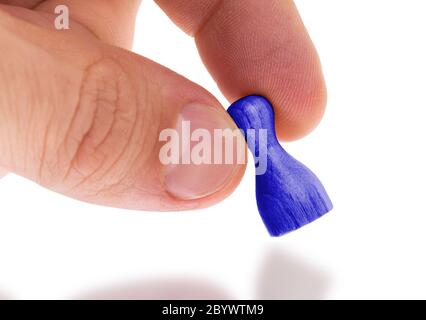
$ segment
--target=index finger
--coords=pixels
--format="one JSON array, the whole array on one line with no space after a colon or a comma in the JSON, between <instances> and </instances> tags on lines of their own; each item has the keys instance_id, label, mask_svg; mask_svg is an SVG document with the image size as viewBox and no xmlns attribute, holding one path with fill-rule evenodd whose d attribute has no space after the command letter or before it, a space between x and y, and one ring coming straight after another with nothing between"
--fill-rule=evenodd
<instances>
[{"instance_id":1,"label":"index finger","mask_svg":"<svg viewBox=\"0 0 426 320\"><path fill-rule=\"evenodd\" d=\"M305 135L315 128L324 113L326 101L326 89L319 59L313 44L305 28L293 0L270 0L266 1L250 0L155 0L169 17L186 32L194 36L202 59L223 93L231 102L250 94L258 94L267 97L275 107L277 136L281 139L293 140Z\"/></svg>"}]
</instances>

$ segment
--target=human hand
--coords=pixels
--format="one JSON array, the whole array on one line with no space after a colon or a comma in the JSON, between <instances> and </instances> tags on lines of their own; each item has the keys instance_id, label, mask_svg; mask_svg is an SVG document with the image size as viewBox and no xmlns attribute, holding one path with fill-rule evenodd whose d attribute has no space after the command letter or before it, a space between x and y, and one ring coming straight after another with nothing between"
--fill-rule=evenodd
<instances>
[{"instance_id":1,"label":"human hand","mask_svg":"<svg viewBox=\"0 0 426 320\"><path fill-rule=\"evenodd\" d=\"M240 164L171 166L165 167L159 162L159 134L163 128L174 128L178 119L190 120L194 127L235 129L235 125L217 100L204 89L160 65L129 51L139 0L60 0L0 0L0 167L33 180L47 188L84 201L123 208L150 210L182 210L208 206L221 200L233 191L241 179L245 166ZM280 139L296 139L310 132L318 123L324 111L326 92L318 57L292 1L286 0L259 1L255 0L234 1L208 0L156 0L158 4L177 25L195 38L201 57L225 96L231 101L250 94L259 94L268 98L275 106L277 132ZM69 6L72 29L59 31L54 28L54 8L59 4Z\"/></svg>"}]
</instances>

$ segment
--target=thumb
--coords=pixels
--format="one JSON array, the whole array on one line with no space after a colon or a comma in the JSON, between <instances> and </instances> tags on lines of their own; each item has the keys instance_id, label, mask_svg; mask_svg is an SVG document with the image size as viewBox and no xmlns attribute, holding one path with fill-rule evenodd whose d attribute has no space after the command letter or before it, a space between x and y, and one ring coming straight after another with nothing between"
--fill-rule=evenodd
<instances>
[{"instance_id":1,"label":"thumb","mask_svg":"<svg viewBox=\"0 0 426 320\"><path fill-rule=\"evenodd\" d=\"M164 130L176 130L177 134L183 133L182 120L190 124L189 134L201 128L210 134L216 129L236 129L235 125L226 112L210 94L200 87L167 69L153 62L124 50L104 44L88 36L83 37L69 32L52 30L37 26L0 12L0 46L9 48L0 52L0 167L28 178L50 189L81 200L99 204L132 209L157 210L174 210L189 209L207 206L222 200L236 187L242 176L245 165L236 163L226 164L194 163L184 164L163 162L160 156L165 147ZM177 158L182 158L189 149L177 147L169 150L182 151ZM176 141L166 140L176 146ZM179 147L184 143L178 139Z\"/></svg>"}]
</instances>

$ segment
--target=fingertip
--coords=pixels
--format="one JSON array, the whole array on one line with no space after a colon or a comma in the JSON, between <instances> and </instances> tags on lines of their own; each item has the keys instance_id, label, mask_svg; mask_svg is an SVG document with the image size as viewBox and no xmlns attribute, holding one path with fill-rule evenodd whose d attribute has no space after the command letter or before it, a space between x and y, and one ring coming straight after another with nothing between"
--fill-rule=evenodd
<instances>
[{"instance_id":1,"label":"fingertip","mask_svg":"<svg viewBox=\"0 0 426 320\"><path fill-rule=\"evenodd\" d=\"M285 91L271 91L272 101L276 111L276 127L278 139L282 141L293 141L304 137L312 132L320 123L325 113L327 101L327 91L325 83L322 76L322 72L320 71L298 88L294 88L294 94L290 95L285 94Z\"/></svg>"},{"instance_id":2,"label":"fingertip","mask_svg":"<svg viewBox=\"0 0 426 320\"><path fill-rule=\"evenodd\" d=\"M229 76L221 78L217 83L231 103L243 97L254 94L266 97L273 105L275 113L276 134L280 141L291 141L299 139L307 135L315 129L320 122L325 112L327 101L327 91L326 86L318 57L313 47L301 55L298 60L294 60L290 66L286 66L287 53L284 49L274 57L268 57L272 62L273 67L260 68L255 64L241 66L244 70Z\"/></svg>"}]
</instances>

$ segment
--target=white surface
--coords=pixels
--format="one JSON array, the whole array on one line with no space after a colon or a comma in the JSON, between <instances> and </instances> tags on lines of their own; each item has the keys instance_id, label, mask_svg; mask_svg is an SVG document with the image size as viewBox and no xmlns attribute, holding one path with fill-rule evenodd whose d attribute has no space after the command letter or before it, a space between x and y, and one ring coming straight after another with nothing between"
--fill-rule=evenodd
<instances>
[{"instance_id":1,"label":"white surface","mask_svg":"<svg viewBox=\"0 0 426 320\"><path fill-rule=\"evenodd\" d=\"M7 176L0 183L0 296L6 298L74 298L94 295L120 296L122 289L137 292L133 296L147 297L151 291L157 296L198 296L198 287L215 297L250 298L426 298L426 260L424 246L426 242L425 168L426 70L426 3L422 1L382 1L298 0L297 4L321 56L329 91L328 111L319 128L307 138L287 146L290 152L309 166L321 177L335 205L333 212L299 231L279 239L269 239L257 213L254 196L254 173L250 165L241 185L233 195L219 205L202 211L185 213L142 213L99 207L75 201L45 190L16 176ZM138 21L135 51L164 64L207 88L226 104L198 57L192 39L181 33L151 1L144 1Z\"/></svg>"}]
</instances>

